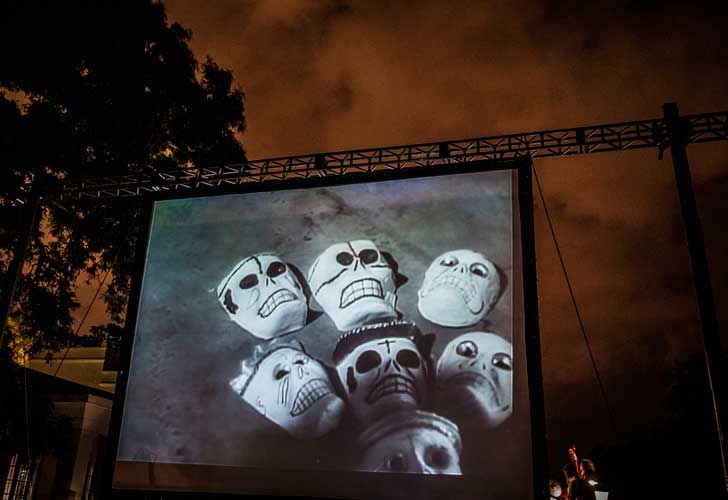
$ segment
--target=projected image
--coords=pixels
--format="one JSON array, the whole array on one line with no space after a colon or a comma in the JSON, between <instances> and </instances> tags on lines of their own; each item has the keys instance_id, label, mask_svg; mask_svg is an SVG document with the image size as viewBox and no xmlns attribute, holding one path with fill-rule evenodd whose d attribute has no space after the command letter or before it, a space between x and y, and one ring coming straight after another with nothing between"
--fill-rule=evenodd
<instances>
[{"instance_id":1,"label":"projected image","mask_svg":"<svg viewBox=\"0 0 728 500\"><path fill-rule=\"evenodd\" d=\"M246 258L236 265L232 271L225 277L218 287L217 292L218 298L231 320L254 336L263 339L269 339L301 329L305 324L308 310L307 299L299 281L287 265L278 257L272 254L258 254Z\"/></svg>"},{"instance_id":2,"label":"projected image","mask_svg":"<svg viewBox=\"0 0 728 500\"><path fill-rule=\"evenodd\" d=\"M518 248L514 203L515 181L512 171L494 171L336 186L161 201L154 204L114 479L117 488L169 488L205 492L203 481L183 472L194 466L300 470L352 471L480 476L491 483L494 497L530 492L530 428L522 321L520 262L514 256ZM232 482L222 489L237 491Z\"/></svg>"}]
</instances>

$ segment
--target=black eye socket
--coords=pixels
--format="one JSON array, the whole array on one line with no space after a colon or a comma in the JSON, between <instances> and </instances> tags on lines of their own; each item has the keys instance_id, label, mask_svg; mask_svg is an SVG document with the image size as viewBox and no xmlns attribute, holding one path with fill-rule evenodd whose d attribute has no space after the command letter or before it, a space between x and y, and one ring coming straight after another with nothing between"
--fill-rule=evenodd
<instances>
[{"instance_id":1,"label":"black eye socket","mask_svg":"<svg viewBox=\"0 0 728 500\"><path fill-rule=\"evenodd\" d=\"M475 274L481 277L486 277L488 274L488 270L486 266L484 264L480 263L473 263L470 267L470 271L474 274Z\"/></svg>"},{"instance_id":2,"label":"black eye socket","mask_svg":"<svg viewBox=\"0 0 728 500\"><path fill-rule=\"evenodd\" d=\"M459 262L457 258L453 256L446 256L440 261L440 265L442 265L448 267L452 267L458 264L458 262Z\"/></svg>"},{"instance_id":3,"label":"black eye socket","mask_svg":"<svg viewBox=\"0 0 728 500\"><path fill-rule=\"evenodd\" d=\"M476 357L478 353L478 349L476 344L469 340L465 340L459 344L456 348L456 352L460 355L465 357L472 358Z\"/></svg>"},{"instance_id":4,"label":"black eye socket","mask_svg":"<svg viewBox=\"0 0 728 500\"><path fill-rule=\"evenodd\" d=\"M368 350L360 355L356 362L356 369L358 373L365 373L379 366L382 361L380 355L376 351Z\"/></svg>"},{"instance_id":5,"label":"black eye socket","mask_svg":"<svg viewBox=\"0 0 728 500\"><path fill-rule=\"evenodd\" d=\"M290 369L289 371L285 366L281 365L277 365L274 370L274 376L275 380L279 380L290 373Z\"/></svg>"},{"instance_id":6,"label":"black eye socket","mask_svg":"<svg viewBox=\"0 0 728 500\"><path fill-rule=\"evenodd\" d=\"M266 273L269 277L273 278L278 276L282 274L286 271L286 266L283 262L274 262L269 265Z\"/></svg>"},{"instance_id":7,"label":"black eye socket","mask_svg":"<svg viewBox=\"0 0 728 500\"><path fill-rule=\"evenodd\" d=\"M438 446L430 446L425 450L424 459L426 464L434 468L443 469L449 467L451 458L449 454L445 448Z\"/></svg>"},{"instance_id":8,"label":"black eye socket","mask_svg":"<svg viewBox=\"0 0 728 500\"><path fill-rule=\"evenodd\" d=\"M370 264L376 262L379 258L379 253L374 249L364 249L359 253L359 257L364 264Z\"/></svg>"},{"instance_id":9,"label":"black eye socket","mask_svg":"<svg viewBox=\"0 0 728 500\"><path fill-rule=\"evenodd\" d=\"M406 462L403 455L401 453L397 453L385 459L384 466L385 469L391 471L402 471L406 470Z\"/></svg>"},{"instance_id":10,"label":"black eye socket","mask_svg":"<svg viewBox=\"0 0 728 500\"><path fill-rule=\"evenodd\" d=\"M293 364L298 365L302 365L306 364L308 360L304 358L297 358L293 363Z\"/></svg>"},{"instance_id":11,"label":"black eye socket","mask_svg":"<svg viewBox=\"0 0 728 500\"><path fill-rule=\"evenodd\" d=\"M248 289L258 284L258 279L257 275L253 274L248 274L250 275L246 275L240 282L239 285L241 289Z\"/></svg>"},{"instance_id":12,"label":"black eye socket","mask_svg":"<svg viewBox=\"0 0 728 500\"><path fill-rule=\"evenodd\" d=\"M512 369L512 361L511 356L505 353L495 353L492 358L492 365L497 368L509 371L513 370Z\"/></svg>"},{"instance_id":13,"label":"black eye socket","mask_svg":"<svg viewBox=\"0 0 728 500\"><path fill-rule=\"evenodd\" d=\"M339 264L347 266L351 264L354 260L354 258L350 253L346 252L340 252L336 257L336 259Z\"/></svg>"},{"instance_id":14,"label":"black eye socket","mask_svg":"<svg viewBox=\"0 0 728 500\"><path fill-rule=\"evenodd\" d=\"M408 368L420 368L420 358L418 354L414 351L409 349L403 349L398 352L396 357L396 361L402 366Z\"/></svg>"}]
</instances>

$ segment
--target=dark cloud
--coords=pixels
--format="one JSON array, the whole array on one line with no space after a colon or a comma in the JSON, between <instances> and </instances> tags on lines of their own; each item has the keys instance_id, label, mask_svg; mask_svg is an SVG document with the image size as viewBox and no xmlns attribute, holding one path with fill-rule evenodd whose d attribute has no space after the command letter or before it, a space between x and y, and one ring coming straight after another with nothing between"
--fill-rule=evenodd
<instances>
[{"instance_id":1,"label":"dark cloud","mask_svg":"<svg viewBox=\"0 0 728 500\"><path fill-rule=\"evenodd\" d=\"M630 4L562 2L552 5L529 2L491 2L457 1L446 4L427 2L313 2L302 0L275 2L217 2L211 7L179 0L168 2L170 15L195 31L194 47L199 54L213 54L220 63L233 68L247 91L250 117L256 124L244 138L253 157L479 135L657 115L662 102L678 98L686 110L699 111L716 104L716 95L727 105L721 82L726 70L714 63L703 77L689 85L685 75L699 74L697 67L719 59L725 36L717 24L700 27L701 37L694 37L699 20L697 7L673 5L670 10L630 10ZM348 112L320 116L335 87L344 80L354 98ZM270 138L272 131L287 132L284 144ZM673 33L675 38L666 39L663 33Z\"/></svg>"}]
</instances>

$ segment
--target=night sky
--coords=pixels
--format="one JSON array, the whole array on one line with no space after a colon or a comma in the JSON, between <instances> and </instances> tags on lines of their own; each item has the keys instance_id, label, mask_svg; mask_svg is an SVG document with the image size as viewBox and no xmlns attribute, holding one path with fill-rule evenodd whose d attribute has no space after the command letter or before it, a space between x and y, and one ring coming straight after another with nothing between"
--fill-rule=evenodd
<instances>
[{"instance_id":1,"label":"night sky","mask_svg":"<svg viewBox=\"0 0 728 500\"><path fill-rule=\"evenodd\" d=\"M167 0L168 17L194 32L191 45L198 59L210 56L221 66L232 69L238 86L246 93L247 131L240 137L251 159L317 152L484 136L660 117L663 102L677 101L683 114L728 110L728 30L724 30L728 8L717 1L463 1L336 1L290 0L260 1L218 0L210 2ZM676 362L687 359L702 348L688 258L669 153L660 162L656 149L539 160L535 163L615 419L618 432L612 434L540 202L536 201L536 232L545 392L551 460L558 464L566 461L566 446L573 441L582 451L644 437L667 417L665 374ZM688 147L725 345L728 320L728 238L721 224L728 205L728 142Z\"/></svg>"}]
</instances>

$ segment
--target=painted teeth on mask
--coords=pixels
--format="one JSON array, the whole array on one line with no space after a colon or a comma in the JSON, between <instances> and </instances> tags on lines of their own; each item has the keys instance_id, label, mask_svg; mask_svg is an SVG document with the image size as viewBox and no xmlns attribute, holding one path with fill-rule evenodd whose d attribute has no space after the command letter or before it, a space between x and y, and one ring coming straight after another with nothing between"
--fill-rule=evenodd
<instances>
[{"instance_id":1,"label":"painted teeth on mask","mask_svg":"<svg viewBox=\"0 0 728 500\"><path fill-rule=\"evenodd\" d=\"M297 300L296 295L285 289L279 289L269 296L261 306L258 311L258 315L262 317L267 317L279 306L284 303Z\"/></svg>"},{"instance_id":2,"label":"painted teeth on mask","mask_svg":"<svg viewBox=\"0 0 728 500\"><path fill-rule=\"evenodd\" d=\"M383 378L370 392L366 398L366 403L371 404L384 397L393 394L408 394L418 401L418 396L416 388L412 381L400 375L390 375Z\"/></svg>"},{"instance_id":3,"label":"painted teeth on mask","mask_svg":"<svg viewBox=\"0 0 728 500\"><path fill-rule=\"evenodd\" d=\"M360 299L367 297L376 297L382 299L384 296L382 286L378 280L370 278L365 278L353 282L342 290L339 307L341 308L345 308Z\"/></svg>"},{"instance_id":4,"label":"painted teeth on mask","mask_svg":"<svg viewBox=\"0 0 728 500\"><path fill-rule=\"evenodd\" d=\"M476 296L476 291L473 286L460 278L451 274L450 274L434 279L432 286L430 286L430 291L434 288L444 286L454 288L459 291L466 303L468 303Z\"/></svg>"},{"instance_id":5,"label":"painted teeth on mask","mask_svg":"<svg viewBox=\"0 0 728 500\"><path fill-rule=\"evenodd\" d=\"M321 379L313 379L308 382L298 391L290 414L295 417L303 413L311 407L318 400L331 393L331 392L325 380Z\"/></svg>"}]
</instances>

